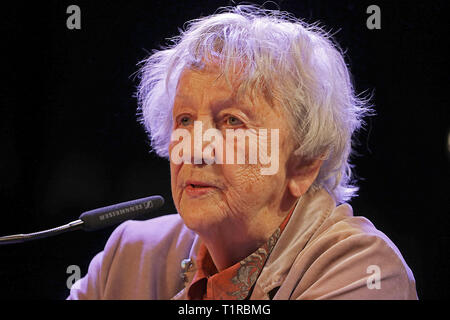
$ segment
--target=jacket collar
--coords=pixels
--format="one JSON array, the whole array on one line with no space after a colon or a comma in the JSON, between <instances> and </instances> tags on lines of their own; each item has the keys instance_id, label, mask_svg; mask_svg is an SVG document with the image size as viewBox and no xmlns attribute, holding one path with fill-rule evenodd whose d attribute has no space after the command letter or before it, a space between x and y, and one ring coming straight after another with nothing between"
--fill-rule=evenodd
<instances>
[{"instance_id":1,"label":"jacket collar","mask_svg":"<svg viewBox=\"0 0 450 320\"><path fill-rule=\"evenodd\" d=\"M335 208L336 204L334 200L325 189L320 189L316 191L310 190L299 200L290 220L281 236L278 240L261 273L255 285L260 288L255 288L254 295L259 291L267 295L273 289L281 285L285 279L295 260L299 254L305 247L313 235Z\"/></svg>"}]
</instances>

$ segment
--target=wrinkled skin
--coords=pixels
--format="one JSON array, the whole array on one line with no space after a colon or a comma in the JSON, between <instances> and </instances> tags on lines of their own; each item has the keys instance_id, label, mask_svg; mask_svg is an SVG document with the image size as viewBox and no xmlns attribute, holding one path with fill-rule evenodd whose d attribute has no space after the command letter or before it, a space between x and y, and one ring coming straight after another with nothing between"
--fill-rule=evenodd
<instances>
[{"instance_id":1,"label":"wrinkled skin","mask_svg":"<svg viewBox=\"0 0 450 320\"><path fill-rule=\"evenodd\" d=\"M195 121L202 121L203 132L209 128L215 128L221 131L226 139L225 130L232 129L279 129L279 168L274 175L262 175L260 169L269 165L249 164L206 164L170 163L172 194L175 205L188 228L196 232L205 243L218 270L222 270L241 260L253 252L267 240L282 222L301 195L305 193L316 177L321 164L319 161L302 165L301 160L293 155L296 145L287 125L285 116L279 107L270 105L262 96L252 97L245 95L238 99L235 93L236 82L231 87L215 68L211 66L202 70L185 69L180 78L177 88L173 111L173 129L184 128L192 133ZM211 186L205 194L192 196L186 190L188 180L194 180L206 183ZM169 149L170 154L177 142L171 142Z\"/></svg>"}]
</instances>

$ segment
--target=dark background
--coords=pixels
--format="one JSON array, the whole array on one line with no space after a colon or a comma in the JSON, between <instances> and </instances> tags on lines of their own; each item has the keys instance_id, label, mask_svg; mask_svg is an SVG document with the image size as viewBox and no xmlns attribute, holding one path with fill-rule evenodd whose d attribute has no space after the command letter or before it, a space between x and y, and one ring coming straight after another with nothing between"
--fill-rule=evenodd
<instances>
[{"instance_id":1,"label":"dark background","mask_svg":"<svg viewBox=\"0 0 450 320\"><path fill-rule=\"evenodd\" d=\"M0 58L2 83L0 89L0 235L32 232L57 226L77 219L83 211L148 195L161 194L166 198L166 204L159 214L176 212L171 200L168 163L150 154L145 132L136 121L135 78L136 64L171 36L188 20L213 13L219 6L230 5L229 1L43 1L36 3L2 4L0 22L1 47ZM377 115L369 120L366 130L359 134L358 157L354 160L360 180L360 196L351 202L356 215L365 215L398 246L416 278L418 294L421 299L448 299L449 273L449 159L447 145L447 136L449 128L447 54L445 48L449 38L443 1L291 1L276 1L281 8L308 22L321 21L345 50L358 92L373 93ZM0 299L63 299L68 295L66 270L69 265L79 265L84 275L93 256L102 249L113 228L93 233L78 231L31 242L0 247ZM66 9L71 3L81 7L81 30L68 30ZM381 30L368 30L366 9L371 3L381 7Z\"/></svg>"}]
</instances>

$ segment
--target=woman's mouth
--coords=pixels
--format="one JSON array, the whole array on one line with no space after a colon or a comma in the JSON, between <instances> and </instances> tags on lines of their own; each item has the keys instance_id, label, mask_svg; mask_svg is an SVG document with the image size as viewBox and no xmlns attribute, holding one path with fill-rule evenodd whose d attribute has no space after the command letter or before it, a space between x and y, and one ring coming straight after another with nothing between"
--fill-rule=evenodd
<instances>
[{"instance_id":1,"label":"woman's mouth","mask_svg":"<svg viewBox=\"0 0 450 320\"><path fill-rule=\"evenodd\" d=\"M188 181L186 184L185 190L188 195L192 197L200 196L212 191L217 188L213 186L206 183L200 182L194 182Z\"/></svg>"}]
</instances>

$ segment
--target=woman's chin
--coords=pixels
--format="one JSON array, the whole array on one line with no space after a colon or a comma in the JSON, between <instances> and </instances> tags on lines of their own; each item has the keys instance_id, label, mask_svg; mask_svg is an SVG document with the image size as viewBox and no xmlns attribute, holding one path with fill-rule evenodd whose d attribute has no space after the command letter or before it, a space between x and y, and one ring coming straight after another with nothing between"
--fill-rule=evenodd
<instances>
[{"instance_id":1,"label":"woman's chin","mask_svg":"<svg viewBox=\"0 0 450 320\"><path fill-rule=\"evenodd\" d=\"M188 204L184 205L182 203L180 210L180 214L186 226L200 235L205 234L209 231L210 232L218 226L223 222L223 217L218 210L217 206L210 206L203 204L199 204L195 202L197 201L193 201Z\"/></svg>"}]
</instances>

